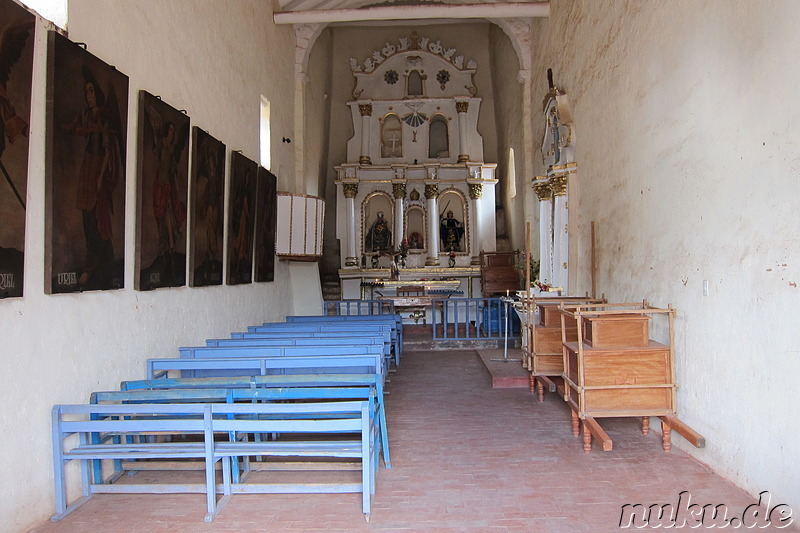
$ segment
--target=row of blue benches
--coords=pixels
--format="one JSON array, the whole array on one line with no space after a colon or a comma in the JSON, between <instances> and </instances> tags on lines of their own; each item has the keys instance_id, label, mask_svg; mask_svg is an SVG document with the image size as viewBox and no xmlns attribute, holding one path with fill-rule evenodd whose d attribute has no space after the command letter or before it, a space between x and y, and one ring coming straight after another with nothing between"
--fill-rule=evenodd
<instances>
[{"instance_id":1,"label":"row of blue benches","mask_svg":"<svg viewBox=\"0 0 800 533\"><path fill-rule=\"evenodd\" d=\"M361 492L363 511L368 520L380 454L387 468L391 467L382 387L390 364L398 365L402 348L402 326L397 315L348 317L291 317L286 323L264 324L226 339L209 339L203 347L180 348L180 358L147 360L147 379L122 382L120 391L93 392L88 405L56 405L53 410L53 440L57 512L53 519L57 521L97 492L177 492L206 493L208 521L212 520L232 494L288 492ZM361 481L357 483L281 485L251 482L250 475L254 470L253 456L270 460L279 457L358 459L352 467L361 469ZM149 463L139 459L202 460L206 484L162 484L156 487L131 483L113 484L125 472ZM67 502L65 464L73 460L81 461L82 498L71 504ZM111 459L113 474L104 478L102 461ZM222 484L215 481L215 467L222 462ZM180 371L179 377L164 377L169 370ZM339 336L349 332L350 342ZM78 434L77 443L68 436Z\"/></svg>"}]
</instances>

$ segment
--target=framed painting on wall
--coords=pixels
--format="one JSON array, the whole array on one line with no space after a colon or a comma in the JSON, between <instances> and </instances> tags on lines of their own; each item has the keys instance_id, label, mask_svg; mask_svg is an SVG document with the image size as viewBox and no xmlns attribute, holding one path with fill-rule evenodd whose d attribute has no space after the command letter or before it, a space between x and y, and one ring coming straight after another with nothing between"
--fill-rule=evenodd
<instances>
[{"instance_id":1,"label":"framed painting on wall","mask_svg":"<svg viewBox=\"0 0 800 533\"><path fill-rule=\"evenodd\" d=\"M254 232L254 206L256 191L257 171L258 165L237 151L233 151L231 157L231 170L229 203L227 285L243 284L252 282Z\"/></svg>"},{"instance_id":2,"label":"framed painting on wall","mask_svg":"<svg viewBox=\"0 0 800 533\"><path fill-rule=\"evenodd\" d=\"M225 145L203 130L195 126L192 130L191 217L191 233L189 271L189 286L198 287L222 284L223 266L224 208L225 178Z\"/></svg>"},{"instance_id":3,"label":"framed painting on wall","mask_svg":"<svg viewBox=\"0 0 800 533\"><path fill-rule=\"evenodd\" d=\"M128 94L128 77L67 38L51 30L48 34L45 223L45 291L49 294L123 288L124 282L125 165L126 155Z\"/></svg>"},{"instance_id":4,"label":"framed painting on wall","mask_svg":"<svg viewBox=\"0 0 800 533\"><path fill-rule=\"evenodd\" d=\"M255 282L274 282L275 258L275 247L277 216L277 176L260 166L258 172L255 218L256 229L255 238Z\"/></svg>"},{"instance_id":5,"label":"framed painting on wall","mask_svg":"<svg viewBox=\"0 0 800 533\"><path fill-rule=\"evenodd\" d=\"M36 16L11 0L1 0L0 5L0 33L3 37L0 49L0 109L2 116L0 122L0 210L0 299L23 296L24 250L28 161L28 130L30 121L32 72L35 24Z\"/></svg>"},{"instance_id":6,"label":"framed painting on wall","mask_svg":"<svg viewBox=\"0 0 800 533\"><path fill-rule=\"evenodd\" d=\"M142 290L183 286L186 282L186 265L187 243L186 231L188 190L189 131L190 125L189 116L142 89L139 93L139 110L137 160L138 166L136 260L135 289Z\"/></svg>"}]
</instances>

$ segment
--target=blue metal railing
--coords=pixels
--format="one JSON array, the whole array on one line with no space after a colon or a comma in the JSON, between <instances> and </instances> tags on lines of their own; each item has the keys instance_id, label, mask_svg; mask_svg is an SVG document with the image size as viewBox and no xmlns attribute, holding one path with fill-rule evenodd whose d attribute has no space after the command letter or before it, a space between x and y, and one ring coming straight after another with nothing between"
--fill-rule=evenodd
<instances>
[{"instance_id":1,"label":"blue metal railing","mask_svg":"<svg viewBox=\"0 0 800 533\"><path fill-rule=\"evenodd\" d=\"M432 306L433 340L461 340L495 338L504 338L506 333L506 314L508 314L508 338L518 336L520 331L519 320L513 309L499 298L449 298L445 299L433 299Z\"/></svg>"},{"instance_id":2,"label":"blue metal railing","mask_svg":"<svg viewBox=\"0 0 800 533\"><path fill-rule=\"evenodd\" d=\"M328 315L372 315L395 314L394 303L390 300L331 300L323 302L323 314Z\"/></svg>"}]
</instances>

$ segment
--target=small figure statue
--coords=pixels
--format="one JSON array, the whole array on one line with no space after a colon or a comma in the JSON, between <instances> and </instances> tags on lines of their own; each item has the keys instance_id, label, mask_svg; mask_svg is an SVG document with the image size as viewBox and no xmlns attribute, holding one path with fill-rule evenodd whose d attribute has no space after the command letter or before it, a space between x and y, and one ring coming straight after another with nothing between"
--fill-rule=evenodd
<instances>
[{"instance_id":1,"label":"small figure statue","mask_svg":"<svg viewBox=\"0 0 800 533\"><path fill-rule=\"evenodd\" d=\"M464 232L463 223L454 218L453 210L447 210L446 217L442 217L440 223L440 237L443 249L447 251L461 251L461 242Z\"/></svg>"},{"instance_id":2,"label":"small figure statue","mask_svg":"<svg viewBox=\"0 0 800 533\"><path fill-rule=\"evenodd\" d=\"M377 212L377 218L371 227L365 239L366 251L373 252L385 251L391 249L391 231L382 211Z\"/></svg>"}]
</instances>

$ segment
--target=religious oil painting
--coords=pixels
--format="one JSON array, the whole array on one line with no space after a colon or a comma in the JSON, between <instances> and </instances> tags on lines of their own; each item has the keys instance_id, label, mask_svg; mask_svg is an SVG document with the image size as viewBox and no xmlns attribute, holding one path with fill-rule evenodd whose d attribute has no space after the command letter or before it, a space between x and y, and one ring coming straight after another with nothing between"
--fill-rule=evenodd
<instances>
[{"instance_id":1,"label":"religious oil painting","mask_svg":"<svg viewBox=\"0 0 800 533\"><path fill-rule=\"evenodd\" d=\"M225 181L225 145L197 126L192 128L191 217L191 240L190 247L189 286L198 287L222 284L223 267L224 203Z\"/></svg>"},{"instance_id":2,"label":"religious oil painting","mask_svg":"<svg viewBox=\"0 0 800 533\"><path fill-rule=\"evenodd\" d=\"M367 197L362 204L362 225L364 249L363 253L373 255L379 255L383 252L390 252L393 247L393 199L385 192L375 192Z\"/></svg>"},{"instance_id":3,"label":"religious oil painting","mask_svg":"<svg viewBox=\"0 0 800 533\"><path fill-rule=\"evenodd\" d=\"M24 250L28 162L29 130L31 101L32 66L36 16L11 0L1 0L0 5L0 112L2 116L0 123L0 220L0 299L23 296Z\"/></svg>"},{"instance_id":4,"label":"religious oil painting","mask_svg":"<svg viewBox=\"0 0 800 533\"><path fill-rule=\"evenodd\" d=\"M277 216L277 177L265 168L259 166L257 176L257 190L255 216L256 231L255 236L255 263L254 274L256 282L274 282L275 260L275 247Z\"/></svg>"},{"instance_id":5,"label":"religious oil painting","mask_svg":"<svg viewBox=\"0 0 800 533\"><path fill-rule=\"evenodd\" d=\"M48 35L47 123L46 133L45 290L50 294L123 288L124 280L124 262L127 116L128 104L128 77L75 43L51 30Z\"/></svg>"},{"instance_id":6,"label":"religious oil painting","mask_svg":"<svg viewBox=\"0 0 800 533\"><path fill-rule=\"evenodd\" d=\"M229 207L227 285L233 285L251 283L252 279L254 236L254 225L257 173L258 165L236 150L231 157L231 169Z\"/></svg>"},{"instance_id":7,"label":"religious oil painting","mask_svg":"<svg viewBox=\"0 0 800 533\"><path fill-rule=\"evenodd\" d=\"M139 91L138 141L137 243L135 288L139 290L151 290L166 287L178 287L186 284L188 174L190 121L187 115L146 91Z\"/></svg>"}]
</instances>

